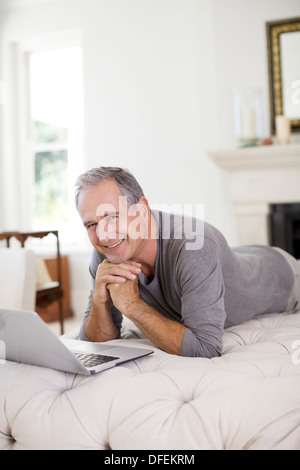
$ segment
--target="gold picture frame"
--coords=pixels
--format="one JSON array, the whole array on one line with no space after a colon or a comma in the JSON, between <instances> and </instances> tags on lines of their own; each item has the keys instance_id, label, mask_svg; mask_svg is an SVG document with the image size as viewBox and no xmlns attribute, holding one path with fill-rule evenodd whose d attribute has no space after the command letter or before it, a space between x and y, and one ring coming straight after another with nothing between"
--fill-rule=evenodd
<instances>
[{"instance_id":1,"label":"gold picture frame","mask_svg":"<svg viewBox=\"0 0 300 470\"><path fill-rule=\"evenodd\" d=\"M282 34L300 32L300 17L297 18L287 19L269 22L266 23L267 35L268 57L269 83L270 110L271 131L274 135L276 131L275 124L275 119L276 115L281 115L285 114L284 109L285 99L283 87L283 63L283 50L281 46L281 38ZM300 132L300 99L299 101L299 106L297 101L297 111L299 107L299 115L297 113L291 117L287 116L291 123L291 132ZM297 75L298 73L298 65L299 67L299 76L295 77L295 82L300 88L300 51L298 57L295 57L295 63L297 63Z\"/></svg>"}]
</instances>

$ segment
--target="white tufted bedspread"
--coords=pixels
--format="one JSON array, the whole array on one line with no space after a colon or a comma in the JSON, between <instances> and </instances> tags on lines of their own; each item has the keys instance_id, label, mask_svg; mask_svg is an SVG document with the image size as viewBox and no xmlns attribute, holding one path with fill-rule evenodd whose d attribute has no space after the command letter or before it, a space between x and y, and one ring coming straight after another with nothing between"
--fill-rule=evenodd
<instances>
[{"instance_id":1,"label":"white tufted bedspread","mask_svg":"<svg viewBox=\"0 0 300 470\"><path fill-rule=\"evenodd\" d=\"M133 449L185 450L206 449L300 449L300 312L292 315L273 314L263 316L227 330L224 335L224 349L222 357L210 360L178 357L167 354L155 348L154 354L106 371L90 378L32 366L9 363L0 365L0 449L112 449L116 450ZM148 339L119 339L121 343L149 347ZM126 334L127 338L134 336L130 329Z\"/></svg>"}]
</instances>

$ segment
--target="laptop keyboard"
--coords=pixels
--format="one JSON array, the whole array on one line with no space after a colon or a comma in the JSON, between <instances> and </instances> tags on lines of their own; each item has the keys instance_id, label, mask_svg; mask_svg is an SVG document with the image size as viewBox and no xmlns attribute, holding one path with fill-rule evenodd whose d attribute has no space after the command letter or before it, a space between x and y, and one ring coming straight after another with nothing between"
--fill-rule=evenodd
<instances>
[{"instance_id":1,"label":"laptop keyboard","mask_svg":"<svg viewBox=\"0 0 300 470\"><path fill-rule=\"evenodd\" d=\"M109 356L96 354L78 353L73 353L73 354L84 366L88 368L97 366L114 360L119 359L119 357Z\"/></svg>"}]
</instances>

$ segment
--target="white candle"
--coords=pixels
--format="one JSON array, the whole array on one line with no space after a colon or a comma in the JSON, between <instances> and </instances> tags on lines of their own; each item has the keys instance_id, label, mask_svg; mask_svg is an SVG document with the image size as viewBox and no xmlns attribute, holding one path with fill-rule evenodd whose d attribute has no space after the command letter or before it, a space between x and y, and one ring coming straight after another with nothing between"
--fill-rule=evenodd
<instances>
[{"instance_id":1,"label":"white candle","mask_svg":"<svg viewBox=\"0 0 300 470\"><path fill-rule=\"evenodd\" d=\"M245 139L255 139L256 137L256 114L255 109L251 108L246 108L243 112L243 120L242 133L242 137Z\"/></svg>"},{"instance_id":2,"label":"white candle","mask_svg":"<svg viewBox=\"0 0 300 470\"><path fill-rule=\"evenodd\" d=\"M291 127L290 122L285 116L279 115L275 117L276 129L276 134L277 140L279 144L288 144L290 141L291 131Z\"/></svg>"}]
</instances>

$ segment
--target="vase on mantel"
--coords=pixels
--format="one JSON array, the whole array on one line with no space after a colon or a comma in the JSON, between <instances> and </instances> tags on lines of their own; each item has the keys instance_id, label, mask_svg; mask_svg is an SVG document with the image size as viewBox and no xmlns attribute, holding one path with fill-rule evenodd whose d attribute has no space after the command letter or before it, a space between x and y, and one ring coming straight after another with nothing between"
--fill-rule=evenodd
<instances>
[{"instance_id":1,"label":"vase on mantel","mask_svg":"<svg viewBox=\"0 0 300 470\"><path fill-rule=\"evenodd\" d=\"M259 89L252 88L254 89L248 89L238 90L234 92L234 109L235 129L235 133L239 147L251 147L259 144L263 136L262 111L262 91Z\"/></svg>"}]
</instances>

